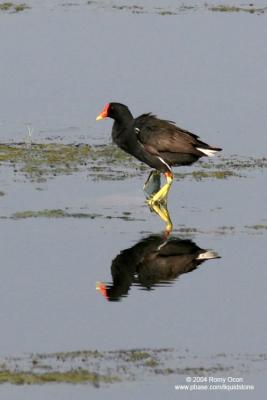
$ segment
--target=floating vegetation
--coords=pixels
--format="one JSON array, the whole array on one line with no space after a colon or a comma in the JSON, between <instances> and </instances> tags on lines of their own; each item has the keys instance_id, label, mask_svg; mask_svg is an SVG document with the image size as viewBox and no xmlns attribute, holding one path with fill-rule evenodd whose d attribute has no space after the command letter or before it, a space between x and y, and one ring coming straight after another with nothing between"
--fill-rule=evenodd
<instances>
[{"instance_id":1,"label":"floating vegetation","mask_svg":"<svg viewBox=\"0 0 267 400\"><path fill-rule=\"evenodd\" d=\"M237 374L254 369L258 371L266 369L266 354L248 355L234 354L216 355L201 357L191 354L188 350L180 351L173 349L134 349L130 350L104 351L90 351L64 352L48 354L34 354L21 357L8 357L0 361L0 383L8 383L18 385L26 384L28 385L54 383L83 384L87 383L97 387L129 380L142 380L146 376L154 377L171 374L192 376L203 376L211 374L218 375L230 371Z\"/></svg>"},{"instance_id":2,"label":"floating vegetation","mask_svg":"<svg viewBox=\"0 0 267 400\"><path fill-rule=\"evenodd\" d=\"M64 372L59 372L55 371L51 372L36 373L30 372L20 372L12 371L8 370L0 371L0 383L7 383L19 385L25 384L30 385L34 384L55 383L70 383L74 384L89 383L93 384L94 386L98 386L102 383L111 383L120 381L119 377L115 376L107 375L103 375L95 373L91 373L90 371L77 369L78 370L71 370Z\"/></svg>"},{"instance_id":3,"label":"floating vegetation","mask_svg":"<svg viewBox=\"0 0 267 400\"><path fill-rule=\"evenodd\" d=\"M24 3L20 3L6 2L2 2L4 3L0 3L0 10L4 11L19 12L26 10L24 9L29 9L30 7Z\"/></svg>"},{"instance_id":4,"label":"floating vegetation","mask_svg":"<svg viewBox=\"0 0 267 400\"><path fill-rule=\"evenodd\" d=\"M8 219L17 221L21 220L37 218L44 219L87 219L92 220L96 219L109 220L117 219L127 221L145 221L145 219L135 216L128 212L123 211L116 215L112 215L100 213L89 213L82 211L70 211L69 206L64 209L51 209L35 210L17 211L10 215L0 215L0 219L4 220ZM267 224L261 223L257 223L252 225L237 226L227 225L215 227L212 229L202 229L195 227L184 226L183 224L177 225L173 232L181 237L193 237L198 234L217 235L231 235L239 233L244 234L263 234L267 229ZM144 354L130 353L127 355L132 358L145 356Z\"/></svg>"},{"instance_id":5,"label":"floating vegetation","mask_svg":"<svg viewBox=\"0 0 267 400\"><path fill-rule=\"evenodd\" d=\"M105 9L111 9L117 11L122 11L134 14L155 14L163 16L174 16L182 13L199 11L206 10L213 12L234 13L243 12L260 15L266 12L267 7L257 8L252 3L248 5L242 5L238 6L229 4L230 5L219 4L217 5L206 3L202 5L190 4L183 4L175 6L168 6L164 7L154 6L148 6L132 4L121 4L121 1L119 4L107 2L103 1L87 1L87 5L95 7Z\"/></svg>"},{"instance_id":6,"label":"floating vegetation","mask_svg":"<svg viewBox=\"0 0 267 400\"><path fill-rule=\"evenodd\" d=\"M176 6L163 7L151 6L146 7L142 5L130 4L112 4L109 2L102 1L88 0L86 4L91 7L96 8L109 9L117 11L121 11L133 14L155 14L163 16L174 16L182 13L206 10L213 12L230 13L237 13L242 12L259 15L263 14L267 11L267 7L261 7L263 8L256 7L252 4L241 6L233 5L229 4L229 5L220 4L216 5L207 3L200 5L191 4L187 5L183 4ZM0 10L15 13L23 11L30 8L27 4L23 3L4 2L0 4ZM80 6L82 5L71 1L62 3L61 6L66 7Z\"/></svg>"},{"instance_id":7,"label":"floating vegetation","mask_svg":"<svg viewBox=\"0 0 267 400\"><path fill-rule=\"evenodd\" d=\"M93 180L121 180L138 175L143 175L145 171L151 170L147 166L137 161L137 160L113 145L103 145L92 148L90 158L88 162L90 166L89 174ZM174 168L175 176L178 180L189 178L198 181L204 179L226 179L232 177L246 177L248 173L258 169L262 170L267 168L267 158L242 157L234 155L228 158L222 157L212 160L204 161L200 161L190 168L189 172L179 172L183 167Z\"/></svg>"},{"instance_id":8,"label":"floating vegetation","mask_svg":"<svg viewBox=\"0 0 267 400\"><path fill-rule=\"evenodd\" d=\"M163 11L159 11L159 15L165 16L168 15L174 15L175 13L171 11L165 10L161 10Z\"/></svg>"},{"instance_id":9,"label":"floating vegetation","mask_svg":"<svg viewBox=\"0 0 267 400\"><path fill-rule=\"evenodd\" d=\"M34 210L18 211L14 213L9 216L0 216L0 219L6 219L21 220L35 218L60 219L66 218L87 219L93 219L100 218L109 220L112 219L119 219L127 221L145 221L142 219L136 218L127 212L123 212L119 215L115 215L115 216L93 213L77 212L73 212L69 211L69 207L65 209L52 209Z\"/></svg>"},{"instance_id":10,"label":"floating vegetation","mask_svg":"<svg viewBox=\"0 0 267 400\"><path fill-rule=\"evenodd\" d=\"M234 171L228 170L224 170L212 171L208 172L199 170L200 171L193 171L192 174L191 174L194 179L198 181L203 179L206 178L225 179L232 176L238 176Z\"/></svg>"},{"instance_id":11,"label":"floating vegetation","mask_svg":"<svg viewBox=\"0 0 267 400\"><path fill-rule=\"evenodd\" d=\"M244 227L252 231L254 230L255 231L262 231L267 230L267 224L257 224L253 225L247 225Z\"/></svg>"},{"instance_id":12,"label":"floating vegetation","mask_svg":"<svg viewBox=\"0 0 267 400\"><path fill-rule=\"evenodd\" d=\"M181 224L176 227L172 232L182 237L192 237L198 234L217 235L222 235L245 234L263 234L267 229L267 224L261 223L258 224L239 226L226 225L214 227L213 229L203 229L192 227L188 227Z\"/></svg>"},{"instance_id":13,"label":"floating vegetation","mask_svg":"<svg viewBox=\"0 0 267 400\"><path fill-rule=\"evenodd\" d=\"M12 167L15 174L20 174L32 181L42 182L59 175L68 175L78 171L85 167L90 151L90 147L85 144L80 145L51 143L39 144L31 143L33 144L18 143L14 144L0 144L0 165L7 165Z\"/></svg>"},{"instance_id":14,"label":"floating vegetation","mask_svg":"<svg viewBox=\"0 0 267 400\"><path fill-rule=\"evenodd\" d=\"M121 355L125 361L130 362L139 362L139 361L147 359L151 357L150 353L146 351L140 350L130 350L128 351L123 351L121 354Z\"/></svg>"},{"instance_id":15,"label":"floating vegetation","mask_svg":"<svg viewBox=\"0 0 267 400\"><path fill-rule=\"evenodd\" d=\"M94 181L103 180L124 180L136 176L142 176L150 170L148 167L112 144L91 147L87 144L72 144L52 143L33 143L29 144L21 143L0 144L0 165L12 167L15 177L22 176L28 180L35 182L44 182L59 175L68 175L82 171ZM212 160L203 161L201 160L192 167L178 168L174 168L176 179L180 180L189 178L197 181L205 179L227 179L233 177L246 177L251 172L257 170L264 170L267 166L267 158L243 157L234 155L227 158L222 156Z\"/></svg>"},{"instance_id":16,"label":"floating vegetation","mask_svg":"<svg viewBox=\"0 0 267 400\"><path fill-rule=\"evenodd\" d=\"M10 218L13 219L19 219L38 218L85 218L94 219L101 216L102 215L97 214L68 212L68 211L60 209L43 209L45 210L33 211L19 211L14 213Z\"/></svg>"},{"instance_id":17,"label":"floating vegetation","mask_svg":"<svg viewBox=\"0 0 267 400\"><path fill-rule=\"evenodd\" d=\"M142 175L144 171L148 171L148 167L145 165L139 162L133 157L129 155L120 149L116 146L112 145L101 145L93 148L90 157L88 164L89 168L88 174L94 180L122 180L133 177L133 176Z\"/></svg>"},{"instance_id":18,"label":"floating vegetation","mask_svg":"<svg viewBox=\"0 0 267 400\"><path fill-rule=\"evenodd\" d=\"M251 4L247 6L241 6L221 5L215 5L211 6L207 5L207 8L211 11L218 12L231 13L244 12L254 14L254 13L258 14L262 14L266 12L267 8L267 7L259 8L254 7L254 6L255 5Z\"/></svg>"},{"instance_id":19,"label":"floating vegetation","mask_svg":"<svg viewBox=\"0 0 267 400\"><path fill-rule=\"evenodd\" d=\"M118 5L114 4L110 6L110 4L106 5L103 3L98 5L103 8L112 8L113 10L124 11L131 12L129 13L136 14L145 14L150 13L157 14L163 16L171 16L176 15L179 13L189 11L193 11L198 9L200 8L194 5L186 5L182 4L181 6L175 7L158 7L146 8L143 6L132 4L134 5L124 5L122 4ZM88 5L92 5L97 3L94 1L88 1Z\"/></svg>"},{"instance_id":20,"label":"floating vegetation","mask_svg":"<svg viewBox=\"0 0 267 400\"><path fill-rule=\"evenodd\" d=\"M130 11L132 13L137 13L135 14L142 13L143 13L144 9L144 7L143 6L131 5L133 6L125 5L112 5L111 7L114 9L119 10L123 10Z\"/></svg>"}]
</instances>

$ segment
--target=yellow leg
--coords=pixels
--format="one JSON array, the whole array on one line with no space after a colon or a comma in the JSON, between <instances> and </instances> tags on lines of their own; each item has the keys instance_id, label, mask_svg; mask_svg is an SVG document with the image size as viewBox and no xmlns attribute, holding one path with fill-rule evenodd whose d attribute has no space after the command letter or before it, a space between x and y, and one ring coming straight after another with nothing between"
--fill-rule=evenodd
<instances>
[{"instance_id":1,"label":"yellow leg","mask_svg":"<svg viewBox=\"0 0 267 400\"><path fill-rule=\"evenodd\" d=\"M166 201L168 195L173 179L173 174L170 172L169 172L164 173L164 174L166 178L167 182L160 190L149 199L147 201L148 204L153 207L154 204L157 203L161 203L165 201Z\"/></svg>"}]
</instances>

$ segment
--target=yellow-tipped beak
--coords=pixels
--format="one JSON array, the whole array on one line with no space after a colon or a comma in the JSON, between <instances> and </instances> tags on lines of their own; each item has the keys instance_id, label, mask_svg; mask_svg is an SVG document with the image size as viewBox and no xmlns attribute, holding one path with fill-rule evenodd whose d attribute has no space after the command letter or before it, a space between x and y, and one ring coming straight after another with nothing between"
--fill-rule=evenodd
<instances>
[{"instance_id":1,"label":"yellow-tipped beak","mask_svg":"<svg viewBox=\"0 0 267 400\"><path fill-rule=\"evenodd\" d=\"M109 115L108 111L110 106L108 103L101 112L96 118L96 120L101 120L108 117Z\"/></svg>"}]
</instances>

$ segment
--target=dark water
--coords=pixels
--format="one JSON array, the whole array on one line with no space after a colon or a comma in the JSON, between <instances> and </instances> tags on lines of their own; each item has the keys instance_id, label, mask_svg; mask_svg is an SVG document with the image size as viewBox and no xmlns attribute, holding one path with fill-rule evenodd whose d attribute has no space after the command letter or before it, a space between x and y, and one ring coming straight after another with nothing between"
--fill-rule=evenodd
<instances>
[{"instance_id":1,"label":"dark water","mask_svg":"<svg viewBox=\"0 0 267 400\"><path fill-rule=\"evenodd\" d=\"M190 272L175 276L159 278L156 282L140 283L139 271L134 270L126 278L132 280L118 302L109 302L95 290L96 282L112 283L112 264L131 249L136 249L148 237L161 240L165 224L145 204L141 188L147 174L122 181L94 181L87 171L37 184L15 176L9 167L1 166L0 175L1 190L5 195L0 197L1 216L9 216L16 211L65 208L99 214L96 219L1 219L1 261L0 304L1 334L0 355L5 356L27 353L98 349L164 348L187 349L199 356L221 353L232 354L266 354L266 223L266 169L256 169L242 178L194 180L187 179L175 182L169 197L168 206L174 229L171 239L191 240L198 248L215 250L221 258L206 261ZM107 101L116 100L127 103L135 115L147 111L152 111L200 134L205 141L223 147L225 158L231 155L260 157L266 155L267 140L265 132L267 123L266 37L267 33L266 14L258 15L243 13L215 13L202 8L194 11L165 16L150 12L154 5L146 1L147 13L140 14L103 7L90 7L82 4L78 7L44 6L39 1L31 10L15 14L0 14L1 84L1 103L0 132L2 141L22 141L27 135L27 124L33 127L33 140L38 142L50 138L64 142L109 143L111 122L96 123L95 118ZM86 386L19 387L1 386L5 399L26 398L86 398L93 393L94 398L125 398L131 388L132 398L172 396L177 397L172 385L185 381L180 376L161 377L157 380L138 383L126 383L96 390ZM267 371L257 373L252 362L246 380L257 386L253 398L262 398ZM186 398L188 394L178 393Z\"/></svg>"}]
</instances>

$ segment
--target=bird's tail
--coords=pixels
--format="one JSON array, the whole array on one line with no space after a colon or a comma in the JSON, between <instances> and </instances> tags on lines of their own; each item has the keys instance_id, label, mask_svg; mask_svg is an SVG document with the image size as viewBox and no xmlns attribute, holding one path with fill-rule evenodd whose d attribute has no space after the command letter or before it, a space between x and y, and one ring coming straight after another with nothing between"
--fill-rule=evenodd
<instances>
[{"instance_id":1,"label":"bird's tail","mask_svg":"<svg viewBox=\"0 0 267 400\"><path fill-rule=\"evenodd\" d=\"M200 253L196 259L199 260L206 260L211 259L220 258L220 257L217 252L216 252L212 250L206 250L201 253Z\"/></svg>"},{"instance_id":2,"label":"bird's tail","mask_svg":"<svg viewBox=\"0 0 267 400\"><path fill-rule=\"evenodd\" d=\"M204 155L209 156L213 156L218 152L222 150L221 148L211 147L206 148L198 147L196 149L204 154Z\"/></svg>"}]
</instances>

